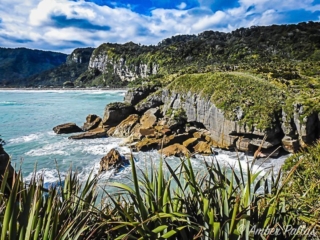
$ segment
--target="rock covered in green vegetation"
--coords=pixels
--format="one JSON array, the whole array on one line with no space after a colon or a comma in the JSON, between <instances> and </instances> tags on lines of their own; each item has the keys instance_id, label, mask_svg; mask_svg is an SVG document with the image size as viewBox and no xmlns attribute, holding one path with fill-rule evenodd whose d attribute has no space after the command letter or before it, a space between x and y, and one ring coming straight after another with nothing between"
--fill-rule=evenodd
<instances>
[{"instance_id":1,"label":"rock covered in green vegetation","mask_svg":"<svg viewBox=\"0 0 320 240\"><path fill-rule=\"evenodd\" d=\"M127 91L125 96L124 101L127 102L132 103L130 104L135 105L139 102L144 99L152 93L159 89L160 87L156 85L143 85L135 88L132 88Z\"/></svg>"},{"instance_id":2,"label":"rock covered in green vegetation","mask_svg":"<svg viewBox=\"0 0 320 240\"><path fill-rule=\"evenodd\" d=\"M223 71L248 70L256 71L262 74L269 73L273 78L294 79L300 79L299 69L290 68L280 69L285 61L299 66L301 62L320 61L320 23L314 22L286 25L262 26L238 29L229 33L206 31L197 35L178 35L164 40L156 46L147 46L135 44L131 42L124 44L105 43L96 48L91 57L88 69L81 77L81 81L88 85L96 84L107 85L115 85L127 82L136 81L142 78L148 80L155 75L163 75L175 73L184 73L205 72L215 70ZM301 72L307 71L310 75L317 67L312 70L308 67Z\"/></svg>"},{"instance_id":3,"label":"rock covered in green vegetation","mask_svg":"<svg viewBox=\"0 0 320 240\"><path fill-rule=\"evenodd\" d=\"M171 109L184 109L188 122L198 122L203 124L211 133L212 138L216 141L216 145L220 147L227 148L233 146L237 135L255 135L260 138L266 133L269 139L281 138L281 128L277 124L275 120L277 114L281 108L281 91L269 83L254 76L247 74L233 72L231 73L220 73L190 74L184 75L174 80L162 94L164 103L163 111L165 112Z\"/></svg>"}]
</instances>

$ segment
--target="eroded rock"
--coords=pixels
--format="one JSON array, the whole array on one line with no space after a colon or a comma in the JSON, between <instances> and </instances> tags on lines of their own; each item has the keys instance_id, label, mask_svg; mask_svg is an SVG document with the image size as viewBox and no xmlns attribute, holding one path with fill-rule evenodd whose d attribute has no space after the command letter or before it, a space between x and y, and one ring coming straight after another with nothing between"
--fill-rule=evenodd
<instances>
[{"instance_id":1,"label":"eroded rock","mask_svg":"<svg viewBox=\"0 0 320 240\"><path fill-rule=\"evenodd\" d=\"M114 131L112 135L114 137L126 137L130 135L131 131L135 125L136 124L138 123L140 116L136 114L131 114L133 115L130 115L115 127Z\"/></svg>"},{"instance_id":2,"label":"eroded rock","mask_svg":"<svg viewBox=\"0 0 320 240\"><path fill-rule=\"evenodd\" d=\"M82 128L84 131L88 131L93 129L98 128L102 120L100 117L94 114L91 114L86 117L86 121L83 126Z\"/></svg>"},{"instance_id":3,"label":"eroded rock","mask_svg":"<svg viewBox=\"0 0 320 240\"><path fill-rule=\"evenodd\" d=\"M82 129L79 127L74 123L65 123L60 125L59 125L53 128L53 131L57 134L66 134L78 132L82 132Z\"/></svg>"},{"instance_id":4,"label":"eroded rock","mask_svg":"<svg viewBox=\"0 0 320 240\"><path fill-rule=\"evenodd\" d=\"M103 127L105 128L109 128L117 125L122 121L135 112L135 110L133 106L129 104L118 102L114 102L116 103L111 103L106 106L103 119L102 122Z\"/></svg>"},{"instance_id":5,"label":"eroded rock","mask_svg":"<svg viewBox=\"0 0 320 240\"><path fill-rule=\"evenodd\" d=\"M87 132L75 135L70 136L69 139L73 139L77 140L82 139L90 139L106 137L107 136L106 131L105 129L101 128L97 128L92 130L91 130Z\"/></svg>"},{"instance_id":6,"label":"eroded rock","mask_svg":"<svg viewBox=\"0 0 320 240\"><path fill-rule=\"evenodd\" d=\"M191 155L189 150L184 146L180 144L176 143L176 144L171 145L161 150L159 150L159 153L161 153L166 156L171 156L182 157L187 156L187 157Z\"/></svg>"},{"instance_id":7,"label":"eroded rock","mask_svg":"<svg viewBox=\"0 0 320 240\"><path fill-rule=\"evenodd\" d=\"M102 158L100 162L100 166L99 173L106 171L112 168L114 168L117 170L126 163L124 159L117 150L113 148L113 149L110 150L107 155Z\"/></svg>"}]
</instances>

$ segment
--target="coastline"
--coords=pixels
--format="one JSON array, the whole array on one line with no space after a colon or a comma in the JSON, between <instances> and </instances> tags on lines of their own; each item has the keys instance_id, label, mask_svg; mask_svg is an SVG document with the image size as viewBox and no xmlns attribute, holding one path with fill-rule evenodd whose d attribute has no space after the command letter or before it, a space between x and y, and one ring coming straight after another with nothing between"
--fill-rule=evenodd
<instances>
[{"instance_id":1,"label":"coastline","mask_svg":"<svg viewBox=\"0 0 320 240\"><path fill-rule=\"evenodd\" d=\"M59 91L63 90L64 91L82 91L86 90L90 91L94 90L92 91L102 90L100 91L117 90L122 90L126 91L129 89L128 87L124 88L125 87L109 88L96 88L92 87L88 88L65 88L61 87L53 88L16 88L1 88L0 86L0 91L11 91L15 90L24 91L46 91L50 90Z\"/></svg>"}]
</instances>

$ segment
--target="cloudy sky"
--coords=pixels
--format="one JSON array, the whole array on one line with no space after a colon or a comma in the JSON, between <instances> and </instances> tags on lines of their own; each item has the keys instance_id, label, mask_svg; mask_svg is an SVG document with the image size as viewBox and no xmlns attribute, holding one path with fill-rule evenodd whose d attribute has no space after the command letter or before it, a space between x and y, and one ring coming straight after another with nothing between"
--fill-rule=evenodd
<instances>
[{"instance_id":1,"label":"cloudy sky","mask_svg":"<svg viewBox=\"0 0 320 240\"><path fill-rule=\"evenodd\" d=\"M206 30L214 30L228 32L240 27L249 27L253 25L263 25L296 23L304 21L320 21L320 0L184 0L180 1L168 0L122 0L118 1L100 0L0 0L0 47L25 47L35 49L49 50L70 53L74 48L91 46L96 47L105 42L112 42L123 43L131 41L147 45L156 44L165 38L180 34L197 34Z\"/></svg>"}]
</instances>

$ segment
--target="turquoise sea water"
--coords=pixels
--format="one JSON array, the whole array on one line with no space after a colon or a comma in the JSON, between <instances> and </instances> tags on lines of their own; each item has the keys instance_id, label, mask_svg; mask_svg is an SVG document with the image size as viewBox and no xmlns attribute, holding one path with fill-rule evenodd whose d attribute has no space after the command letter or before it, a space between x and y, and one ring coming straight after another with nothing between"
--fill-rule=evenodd
<instances>
[{"instance_id":1,"label":"turquoise sea water","mask_svg":"<svg viewBox=\"0 0 320 240\"><path fill-rule=\"evenodd\" d=\"M26 180L30 179L36 166L36 172L44 175L45 181L50 182L58 180L57 165L63 176L67 172L70 167L78 172L84 181L91 171L98 172L100 159L112 148L117 148L122 154L130 153L130 148L121 145L122 139L116 138L108 138L76 140L69 140L67 135L56 135L52 130L53 126L68 122L75 122L78 126L82 126L88 114L96 114L102 117L106 105L111 102L119 101L123 101L125 90L119 90L112 91L100 90L54 90L50 91L32 90L0 90L0 132L1 136L6 142L5 149L11 157L12 161L16 168L21 167L23 176ZM134 153L138 167L143 169L152 163L156 164L160 156L155 150L147 153ZM236 153L218 150L219 154L216 157L218 161L227 165L237 167L237 161L238 155ZM105 180L110 179L125 182L130 178L130 166L118 173L108 172L103 175ZM204 166L203 161L211 161L212 157L205 157L200 156L191 160L195 168L201 170ZM285 157L270 161L262 167L276 166L280 166ZM173 166L177 166L180 160L176 158L172 157L167 159ZM241 153L239 157L244 163L251 158Z\"/></svg>"}]
</instances>

